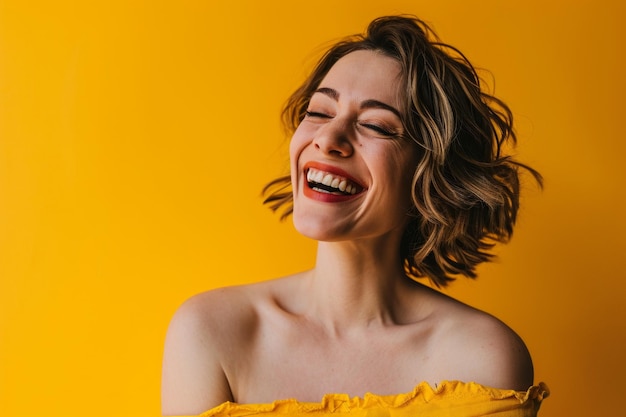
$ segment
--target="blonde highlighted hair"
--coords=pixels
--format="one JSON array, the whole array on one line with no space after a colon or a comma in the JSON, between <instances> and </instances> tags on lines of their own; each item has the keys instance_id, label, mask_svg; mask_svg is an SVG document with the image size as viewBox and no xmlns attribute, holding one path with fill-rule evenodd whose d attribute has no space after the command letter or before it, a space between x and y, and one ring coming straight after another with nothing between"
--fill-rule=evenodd
<instances>
[{"instance_id":1,"label":"blonde highlighted hair","mask_svg":"<svg viewBox=\"0 0 626 417\"><path fill-rule=\"evenodd\" d=\"M436 286L445 286L458 275L474 278L478 264L492 259L491 249L495 243L509 241L519 208L520 170L528 171L541 184L542 179L538 172L506 155L503 149L506 143L516 144L512 113L505 103L484 91L475 68L459 50L442 42L427 24L413 16L389 16L378 18L371 22L365 34L351 36L337 43L326 52L304 83L291 95L283 110L283 122L287 130L293 133L305 115L311 96L333 65L343 56L358 50L376 51L395 59L401 64L406 102L402 119L405 136L419 145L423 151L415 167L412 185L413 208L404 234L401 248L407 274L413 278L428 277ZM271 182L264 187L265 203L274 211L281 210L283 219L293 211L290 177L286 175Z\"/></svg>"}]
</instances>

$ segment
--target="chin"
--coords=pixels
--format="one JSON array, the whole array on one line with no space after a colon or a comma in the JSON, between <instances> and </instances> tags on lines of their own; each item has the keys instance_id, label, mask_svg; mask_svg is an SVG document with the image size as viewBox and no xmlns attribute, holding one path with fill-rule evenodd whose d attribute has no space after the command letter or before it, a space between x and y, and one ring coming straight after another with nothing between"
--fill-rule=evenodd
<instances>
[{"instance_id":1,"label":"chin","mask_svg":"<svg viewBox=\"0 0 626 417\"><path fill-rule=\"evenodd\" d=\"M293 219L293 223L296 230L302 235L308 238L319 241L336 241L345 239L348 231L346 226L336 225L332 225L332 220L322 218L318 216L299 216L297 212L294 210Z\"/></svg>"}]
</instances>

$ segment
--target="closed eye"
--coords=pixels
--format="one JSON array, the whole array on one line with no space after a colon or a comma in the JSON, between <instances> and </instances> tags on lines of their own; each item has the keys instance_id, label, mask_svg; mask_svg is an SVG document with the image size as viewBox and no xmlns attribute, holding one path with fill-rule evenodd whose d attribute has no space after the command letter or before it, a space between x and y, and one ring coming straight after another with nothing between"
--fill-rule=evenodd
<instances>
[{"instance_id":1,"label":"closed eye","mask_svg":"<svg viewBox=\"0 0 626 417\"><path fill-rule=\"evenodd\" d=\"M310 118L323 118L327 119L332 117L328 115L323 113L310 111L307 110L305 113L305 117Z\"/></svg>"},{"instance_id":2,"label":"closed eye","mask_svg":"<svg viewBox=\"0 0 626 417\"><path fill-rule=\"evenodd\" d=\"M365 123L361 123L361 127L362 126L375 132L381 135L388 137L393 137L397 135L397 133L395 132L374 124Z\"/></svg>"}]
</instances>

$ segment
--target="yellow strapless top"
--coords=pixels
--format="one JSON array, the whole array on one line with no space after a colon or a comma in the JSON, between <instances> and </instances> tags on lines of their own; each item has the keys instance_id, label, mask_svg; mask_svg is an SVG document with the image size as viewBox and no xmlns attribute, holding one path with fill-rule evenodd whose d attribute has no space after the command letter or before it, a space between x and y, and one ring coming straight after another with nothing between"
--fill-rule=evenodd
<instances>
[{"instance_id":1,"label":"yellow strapless top","mask_svg":"<svg viewBox=\"0 0 626 417\"><path fill-rule=\"evenodd\" d=\"M475 417L486 416L509 417L527 417L536 416L543 399L550 395L546 385L542 383L531 387L526 392L491 388L475 383L467 383L456 381L444 381L433 389L426 381L418 385L412 392L394 395L377 395L368 393L363 397L350 397L345 394L326 394L320 403L302 402L293 399L281 400L265 404L242 404L226 402L203 413L198 417L212 417L231 416L235 417L254 416L270 417L275 416L304 416L308 417L338 414L345 416L374 417Z\"/></svg>"}]
</instances>

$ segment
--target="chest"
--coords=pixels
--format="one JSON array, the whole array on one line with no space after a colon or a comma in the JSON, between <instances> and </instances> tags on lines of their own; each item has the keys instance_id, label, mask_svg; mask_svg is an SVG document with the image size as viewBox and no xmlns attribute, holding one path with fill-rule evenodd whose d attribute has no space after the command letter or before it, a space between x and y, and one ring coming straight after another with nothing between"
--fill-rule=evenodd
<instances>
[{"instance_id":1,"label":"chest","mask_svg":"<svg viewBox=\"0 0 626 417\"><path fill-rule=\"evenodd\" d=\"M430 354L427 332L382 330L366 332L357 337L335 338L325 337L314 331L277 332L260 336L246 357L251 358L237 370L237 383L232 387L235 398L241 402L269 402L282 398L295 398L301 401L318 402L326 393L341 393L362 397L367 391L382 395L410 391L417 383L430 378L433 372L430 368Z\"/></svg>"}]
</instances>

